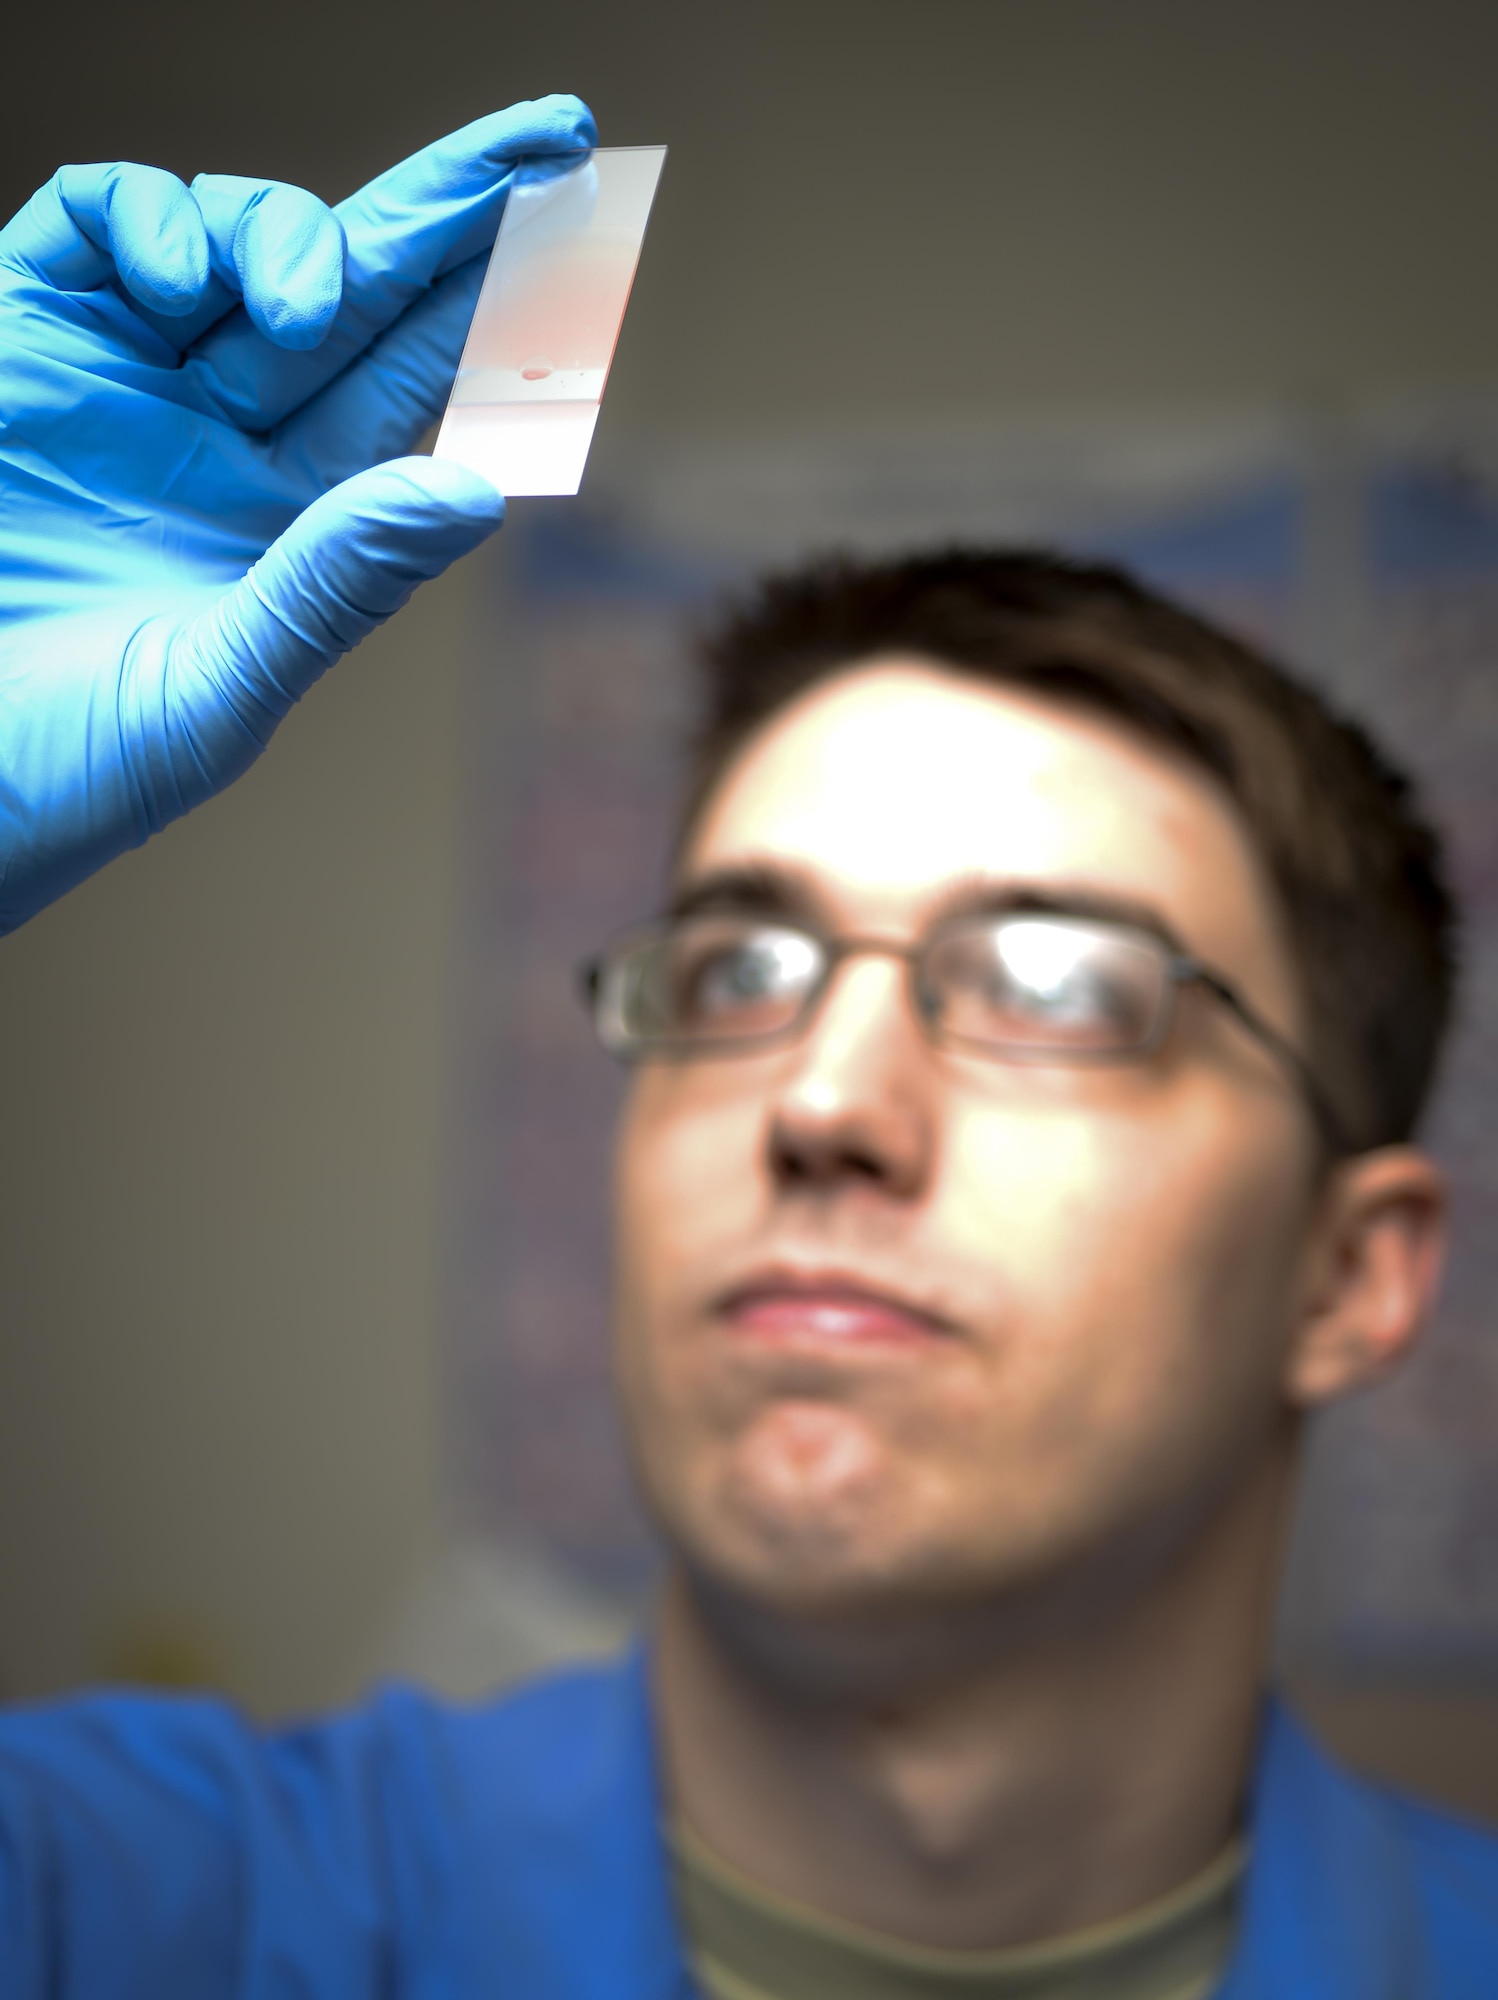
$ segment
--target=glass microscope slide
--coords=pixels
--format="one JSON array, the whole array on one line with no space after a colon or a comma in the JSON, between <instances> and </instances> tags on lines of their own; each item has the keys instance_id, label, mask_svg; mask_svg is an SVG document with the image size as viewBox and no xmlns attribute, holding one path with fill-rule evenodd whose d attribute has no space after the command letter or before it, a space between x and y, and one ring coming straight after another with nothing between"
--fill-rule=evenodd
<instances>
[{"instance_id":1,"label":"glass microscope slide","mask_svg":"<svg viewBox=\"0 0 1498 2000\"><path fill-rule=\"evenodd\" d=\"M532 160L517 168L433 455L459 460L484 475L506 496L575 494L579 488L667 148L663 147L593 149L589 154Z\"/></svg>"}]
</instances>

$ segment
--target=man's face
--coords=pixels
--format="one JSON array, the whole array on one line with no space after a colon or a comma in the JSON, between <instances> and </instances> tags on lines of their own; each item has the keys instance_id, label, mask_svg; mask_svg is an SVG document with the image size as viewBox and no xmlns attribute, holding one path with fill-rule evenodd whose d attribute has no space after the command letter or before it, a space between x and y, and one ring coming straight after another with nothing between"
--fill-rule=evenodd
<instances>
[{"instance_id":1,"label":"man's face","mask_svg":"<svg viewBox=\"0 0 1498 2000\"><path fill-rule=\"evenodd\" d=\"M1106 1066L1018 1065L932 1046L912 1009L902 963L873 953L845 960L800 1039L755 1053L642 1065L625 1112L618 1155L618 1367L635 1456L656 1517L686 1562L727 1590L768 1606L834 1610L1001 1592L1070 1572L1127 1569L1126 1550L1162 1552L1192 1531L1283 1431L1283 1359L1291 1336L1314 1177L1314 1142L1295 1088L1219 1002L1187 988L1165 1046L1146 1058ZM779 712L741 751L707 804L681 863L679 888L753 873L825 934L913 942L935 921L1011 890L1110 897L1148 909L1286 1035L1303 1040L1292 979L1263 879L1231 808L1204 774L1117 724L913 660L852 667Z\"/></svg>"}]
</instances>

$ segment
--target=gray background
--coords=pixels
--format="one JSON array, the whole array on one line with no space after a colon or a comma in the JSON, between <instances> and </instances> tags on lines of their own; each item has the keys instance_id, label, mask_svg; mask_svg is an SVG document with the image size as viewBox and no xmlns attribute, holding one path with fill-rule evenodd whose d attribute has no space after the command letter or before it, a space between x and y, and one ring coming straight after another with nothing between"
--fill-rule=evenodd
<instances>
[{"instance_id":1,"label":"gray background","mask_svg":"<svg viewBox=\"0 0 1498 2000\"><path fill-rule=\"evenodd\" d=\"M61 159L118 156L303 180L331 198L436 132L518 96L566 86L589 97L611 142L669 141L672 159L601 433L602 464L638 437L804 436L817 426L1127 415L1173 422L1273 409L1336 425L1365 405L1498 383L1498 12L1478 4L1097 4L637 6L359 8L337 5L30 9L6 21L0 205L11 210ZM348 1696L450 1536L444 1397L464 912L475 885L469 678L504 674L507 648L491 612L508 557L502 546L433 589L317 691L235 792L70 898L0 950L0 1683L23 1695L122 1670L212 1677L266 1713ZM1498 1735L1473 1688L1341 1691L1336 1716L1363 1748L1460 1790Z\"/></svg>"}]
</instances>

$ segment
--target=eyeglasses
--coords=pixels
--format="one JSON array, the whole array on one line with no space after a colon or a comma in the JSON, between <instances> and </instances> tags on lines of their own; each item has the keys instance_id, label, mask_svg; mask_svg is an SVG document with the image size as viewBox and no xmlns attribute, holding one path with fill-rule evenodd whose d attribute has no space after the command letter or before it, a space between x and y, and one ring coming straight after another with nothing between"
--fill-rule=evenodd
<instances>
[{"instance_id":1,"label":"eyeglasses","mask_svg":"<svg viewBox=\"0 0 1498 2000\"><path fill-rule=\"evenodd\" d=\"M1193 984L1213 995L1272 1056L1301 1091L1328 1145L1338 1155L1352 1150L1345 1129L1302 1055L1219 975L1142 926L1085 916L1014 909L945 921L911 946L876 937L829 938L795 924L737 912L691 914L630 933L581 968L581 984L600 1042L620 1060L689 1059L752 1053L795 1038L807 1026L840 964L854 955L877 954L905 963L912 1010L931 1042L1008 1063L1107 1063L1142 1059L1160 1048L1169 1033L1179 990Z\"/></svg>"}]
</instances>

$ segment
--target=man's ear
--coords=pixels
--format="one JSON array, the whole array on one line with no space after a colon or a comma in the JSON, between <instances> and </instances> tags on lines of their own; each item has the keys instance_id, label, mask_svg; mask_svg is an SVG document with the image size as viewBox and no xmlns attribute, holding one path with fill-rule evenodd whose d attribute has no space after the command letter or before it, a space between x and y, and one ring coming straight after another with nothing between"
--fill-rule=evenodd
<instances>
[{"instance_id":1,"label":"man's ear","mask_svg":"<svg viewBox=\"0 0 1498 2000\"><path fill-rule=\"evenodd\" d=\"M1299 1327L1286 1361L1285 1390L1291 1402L1303 1408L1330 1401L1381 1376L1414 1348L1430 1316L1437 1296L1445 1248L1448 1201L1445 1177L1435 1162L1417 1148L1400 1146L1361 1155L1332 1170L1308 1239L1305 1289Z\"/></svg>"}]
</instances>

